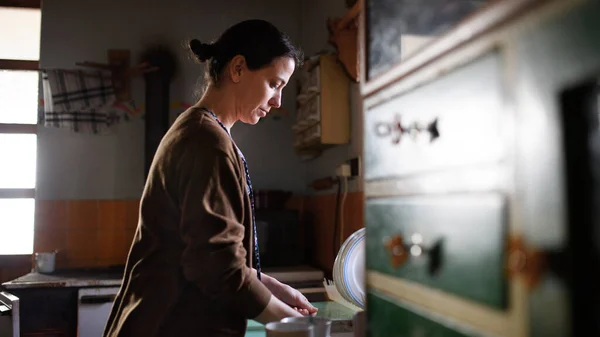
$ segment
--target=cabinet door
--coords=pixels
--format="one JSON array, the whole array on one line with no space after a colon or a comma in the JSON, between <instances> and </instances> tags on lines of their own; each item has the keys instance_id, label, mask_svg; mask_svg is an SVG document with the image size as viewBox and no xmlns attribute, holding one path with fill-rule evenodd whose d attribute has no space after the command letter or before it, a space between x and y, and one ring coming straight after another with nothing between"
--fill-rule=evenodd
<instances>
[{"instance_id":1,"label":"cabinet door","mask_svg":"<svg viewBox=\"0 0 600 337\"><path fill-rule=\"evenodd\" d=\"M465 195L371 199L366 202L366 219L367 269L416 282L429 287L436 288L496 308L505 308L507 280L505 274L505 262L506 215L504 196L497 194L471 194Z\"/></svg>"},{"instance_id":2,"label":"cabinet door","mask_svg":"<svg viewBox=\"0 0 600 337\"><path fill-rule=\"evenodd\" d=\"M394 65L416 53L434 39L444 34L461 21L488 2L489 0L370 0L366 2L366 32L365 36L367 49L367 79L370 79L387 71Z\"/></svg>"},{"instance_id":3,"label":"cabinet door","mask_svg":"<svg viewBox=\"0 0 600 337\"><path fill-rule=\"evenodd\" d=\"M78 316L78 332L79 336L102 336L106 324L115 298L119 290L119 287L106 287L104 288L81 288L78 292L78 308L77 312Z\"/></svg>"},{"instance_id":4,"label":"cabinet door","mask_svg":"<svg viewBox=\"0 0 600 337\"><path fill-rule=\"evenodd\" d=\"M382 294L371 292L367 292L367 303L368 307L367 314L367 329L369 337L390 337L394 336L409 337L458 337L475 336L464 329L459 332L456 326L452 327L441 324L433 320L419 314L400 303Z\"/></svg>"}]
</instances>

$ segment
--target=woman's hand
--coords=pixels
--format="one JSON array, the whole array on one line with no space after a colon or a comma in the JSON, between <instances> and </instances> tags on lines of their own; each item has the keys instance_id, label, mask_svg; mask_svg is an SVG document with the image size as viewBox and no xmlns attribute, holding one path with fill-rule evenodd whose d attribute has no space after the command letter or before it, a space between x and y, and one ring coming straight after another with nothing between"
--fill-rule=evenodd
<instances>
[{"instance_id":1,"label":"woman's hand","mask_svg":"<svg viewBox=\"0 0 600 337\"><path fill-rule=\"evenodd\" d=\"M270 322L280 321L282 319L288 317L300 317L303 315L297 311L292 309L289 305L280 300L275 296L271 296L266 308L257 316L253 318L255 320L261 323L266 324Z\"/></svg>"},{"instance_id":2,"label":"woman's hand","mask_svg":"<svg viewBox=\"0 0 600 337\"><path fill-rule=\"evenodd\" d=\"M265 274L261 274L261 278L263 283L272 293L276 297L303 315L314 315L319 310L311 305L304 295L297 290Z\"/></svg>"},{"instance_id":3,"label":"woman's hand","mask_svg":"<svg viewBox=\"0 0 600 337\"><path fill-rule=\"evenodd\" d=\"M306 298L304 295L297 290L287 285L277 281L278 285L274 287L271 291L273 294L275 296L285 303L289 305L300 313L305 316L311 315L315 315L317 313L318 309L313 306Z\"/></svg>"}]
</instances>

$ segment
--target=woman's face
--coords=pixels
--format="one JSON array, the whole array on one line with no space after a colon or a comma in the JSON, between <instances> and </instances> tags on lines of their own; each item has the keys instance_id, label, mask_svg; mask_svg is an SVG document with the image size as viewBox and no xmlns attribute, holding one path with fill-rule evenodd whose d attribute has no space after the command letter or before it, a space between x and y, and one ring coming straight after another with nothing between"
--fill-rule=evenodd
<instances>
[{"instance_id":1,"label":"woman's face","mask_svg":"<svg viewBox=\"0 0 600 337\"><path fill-rule=\"evenodd\" d=\"M282 91L287 84L295 68L295 61L287 57L280 57L273 60L270 65L254 71L250 70L243 64L237 80L238 85L235 86L236 94L236 110L237 118L241 121L248 124L256 124L259 120L267 115L272 108L277 108L281 107Z\"/></svg>"}]
</instances>

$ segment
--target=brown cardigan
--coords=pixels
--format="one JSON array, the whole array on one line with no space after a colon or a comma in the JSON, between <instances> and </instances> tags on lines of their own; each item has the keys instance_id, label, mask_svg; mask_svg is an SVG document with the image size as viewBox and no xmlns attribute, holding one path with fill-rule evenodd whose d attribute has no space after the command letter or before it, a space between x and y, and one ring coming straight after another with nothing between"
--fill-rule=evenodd
<instances>
[{"instance_id":1,"label":"brown cardigan","mask_svg":"<svg viewBox=\"0 0 600 337\"><path fill-rule=\"evenodd\" d=\"M161 141L154 158L141 200L139 221L127 262L122 286L113 307L103 336L110 337L141 336L145 337L160 336L244 336L247 319L255 317L262 312L270 299L271 293L257 278L256 272L251 269L253 239L251 205L246 190L246 182L243 164L230 137L208 113L192 107L180 115Z\"/></svg>"}]
</instances>

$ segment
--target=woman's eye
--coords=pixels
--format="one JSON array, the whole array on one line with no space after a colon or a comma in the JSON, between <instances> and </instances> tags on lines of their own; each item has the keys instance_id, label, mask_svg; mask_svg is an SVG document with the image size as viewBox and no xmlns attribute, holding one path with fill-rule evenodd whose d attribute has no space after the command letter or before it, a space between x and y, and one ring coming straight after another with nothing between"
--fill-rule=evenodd
<instances>
[{"instance_id":1,"label":"woman's eye","mask_svg":"<svg viewBox=\"0 0 600 337\"><path fill-rule=\"evenodd\" d=\"M276 89L277 88L277 84L275 82L271 82L270 85L271 88Z\"/></svg>"}]
</instances>

